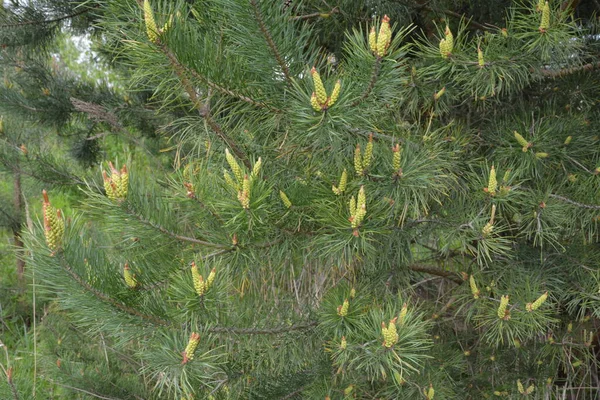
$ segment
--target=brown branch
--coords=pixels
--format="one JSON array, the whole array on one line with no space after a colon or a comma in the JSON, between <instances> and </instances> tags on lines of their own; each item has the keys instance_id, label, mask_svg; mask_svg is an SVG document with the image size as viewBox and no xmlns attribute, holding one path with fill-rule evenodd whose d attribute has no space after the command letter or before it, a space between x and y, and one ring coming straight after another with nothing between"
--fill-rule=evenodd
<instances>
[{"instance_id":1,"label":"brown branch","mask_svg":"<svg viewBox=\"0 0 600 400\"><path fill-rule=\"evenodd\" d=\"M549 196L550 197L561 200L562 201L584 208L589 209L600 210L600 205L593 205L581 203L578 202L562 196L550 193Z\"/></svg>"},{"instance_id":2,"label":"brown branch","mask_svg":"<svg viewBox=\"0 0 600 400\"><path fill-rule=\"evenodd\" d=\"M178 234L167 229L145 218L141 215L137 213L131 208L127 207L127 212L129 215L134 216L137 220L146 225L150 226L155 229L167 235L179 240L201 245L209 247L224 249L230 249L231 246L208 242L206 241Z\"/></svg>"},{"instance_id":3,"label":"brown branch","mask_svg":"<svg viewBox=\"0 0 600 400\"><path fill-rule=\"evenodd\" d=\"M159 48L167 57L174 68L176 74L179 78L186 92L189 96L198 112L205 120L209 126L215 133L232 151L244 164L247 168L251 170L252 166L247 156L238 146L235 141L222 131L221 127L211 118L208 108L202 105L194 87L187 76L188 71L179 61L174 53L167 47L163 44L159 44Z\"/></svg>"},{"instance_id":4,"label":"brown branch","mask_svg":"<svg viewBox=\"0 0 600 400\"><path fill-rule=\"evenodd\" d=\"M319 323L316 321L312 321L307 323L275 328L246 328L224 327L219 327L209 328L208 331L212 333L229 333L233 334L254 335L274 335L296 331L307 330L316 327Z\"/></svg>"},{"instance_id":5,"label":"brown branch","mask_svg":"<svg viewBox=\"0 0 600 400\"><path fill-rule=\"evenodd\" d=\"M436 267L427 265L419 264L413 264L408 266L408 268L414 271L427 273L433 275L439 276L446 279L450 280L460 285L463 283L463 279L456 272L444 270Z\"/></svg>"},{"instance_id":6,"label":"brown branch","mask_svg":"<svg viewBox=\"0 0 600 400\"><path fill-rule=\"evenodd\" d=\"M321 12L317 12L309 14L296 16L292 16L288 19L293 20L303 20L312 18L317 17L329 18L332 14L336 14L340 12L340 11L338 7L334 7L334 8L330 10L331 11L325 13Z\"/></svg>"},{"instance_id":7,"label":"brown branch","mask_svg":"<svg viewBox=\"0 0 600 400\"><path fill-rule=\"evenodd\" d=\"M378 55L374 64L369 85L365 89L361 97L351 104L353 107L358 105L368 97L373 89L377 81L381 67L382 58Z\"/></svg>"},{"instance_id":8,"label":"brown branch","mask_svg":"<svg viewBox=\"0 0 600 400\"><path fill-rule=\"evenodd\" d=\"M168 326L171 324L164 320L154 316L145 314L137 310L115 300L104 293L92 287L69 266L63 256L61 256L61 265L65 271L67 271L77 283L99 299L130 315L132 315L162 326Z\"/></svg>"},{"instance_id":9,"label":"brown branch","mask_svg":"<svg viewBox=\"0 0 600 400\"><path fill-rule=\"evenodd\" d=\"M551 70L541 69L539 72L545 77L553 78L562 77L580 72L588 72L600 68L600 62L596 62L594 63L590 63L577 67L568 68L556 70Z\"/></svg>"},{"instance_id":10,"label":"brown branch","mask_svg":"<svg viewBox=\"0 0 600 400\"><path fill-rule=\"evenodd\" d=\"M219 85L211 81L199 73L195 69L185 68L190 72L192 76L201 81L209 87L222 93L232 97L236 98L253 105L258 107L265 108L277 113L282 113L283 111L279 109L273 107L263 102L258 101L229 89Z\"/></svg>"},{"instance_id":11,"label":"brown branch","mask_svg":"<svg viewBox=\"0 0 600 400\"><path fill-rule=\"evenodd\" d=\"M272 37L265 24L259 9L258 5L255 0L250 0L250 4L252 5L254 13L255 19L257 20L260 29L267 43L274 55L277 61L280 66L285 77L288 82L291 83L291 77L290 72L288 67L285 63L274 42Z\"/></svg>"},{"instance_id":12,"label":"brown branch","mask_svg":"<svg viewBox=\"0 0 600 400\"><path fill-rule=\"evenodd\" d=\"M0 25L0 28L14 27L30 25L43 24L48 24L58 22L78 16L86 13L92 9L89 8L85 8L71 14L56 18L47 20L35 21L25 21L17 23L9 24L4 24ZM98 7L97 4L94 8Z\"/></svg>"}]
</instances>

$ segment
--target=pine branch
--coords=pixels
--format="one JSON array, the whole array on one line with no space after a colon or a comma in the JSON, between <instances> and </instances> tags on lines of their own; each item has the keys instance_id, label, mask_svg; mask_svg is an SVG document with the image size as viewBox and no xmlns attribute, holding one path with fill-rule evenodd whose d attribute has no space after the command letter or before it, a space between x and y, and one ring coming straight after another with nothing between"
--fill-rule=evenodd
<instances>
[{"instance_id":1,"label":"pine branch","mask_svg":"<svg viewBox=\"0 0 600 400\"><path fill-rule=\"evenodd\" d=\"M259 25L261 32L279 64L288 83L291 83L291 75L288 67L285 63L277 47L274 42L272 37L265 24L259 9L258 5L255 0L250 0L250 4L252 5L254 13L255 18Z\"/></svg>"},{"instance_id":2,"label":"pine branch","mask_svg":"<svg viewBox=\"0 0 600 400\"><path fill-rule=\"evenodd\" d=\"M161 232L178 240L188 242L205 246L223 249L231 249L231 247L227 245L218 244L209 242L202 240L178 234L167 229L147 219L143 216L139 214L132 208L128 207L126 211L130 215L134 217L139 221L144 224L150 226L155 229Z\"/></svg>"},{"instance_id":3,"label":"pine branch","mask_svg":"<svg viewBox=\"0 0 600 400\"><path fill-rule=\"evenodd\" d=\"M540 72L544 77L555 78L570 75L581 72L587 72L595 70L600 68L600 62L590 63L577 67L568 68L557 70L551 70L541 69Z\"/></svg>"},{"instance_id":4,"label":"pine branch","mask_svg":"<svg viewBox=\"0 0 600 400\"><path fill-rule=\"evenodd\" d=\"M90 11L90 8L85 8L78 11L64 16L55 18L53 19L37 21L24 21L19 23L7 24L0 24L0 28L17 27L21 26L34 25L38 25L38 24L42 25L60 22L67 19L73 18L80 15L84 14ZM95 5L94 8L96 8L100 5Z\"/></svg>"},{"instance_id":5,"label":"pine branch","mask_svg":"<svg viewBox=\"0 0 600 400\"><path fill-rule=\"evenodd\" d=\"M468 24L474 27L483 31L491 31L496 29L495 27L486 25L473 20L472 18L468 18L463 14L447 9L437 9L427 5L423 6L419 6L416 8L421 8L429 11L434 12L450 15L455 17L461 19L465 18Z\"/></svg>"},{"instance_id":6,"label":"pine branch","mask_svg":"<svg viewBox=\"0 0 600 400\"><path fill-rule=\"evenodd\" d=\"M81 286L100 300L111 305L120 310L130 315L138 317L158 325L165 326L170 326L170 323L160 318L142 313L139 311L115 300L104 293L92 287L69 266L62 255L60 257L62 268L69 273L74 280Z\"/></svg>"},{"instance_id":7,"label":"pine branch","mask_svg":"<svg viewBox=\"0 0 600 400\"><path fill-rule=\"evenodd\" d=\"M432 266L420 264L413 264L408 266L408 268L414 271L427 273L433 275L439 276L452 281L460 285L463 283L463 279L454 272L445 270Z\"/></svg>"},{"instance_id":8,"label":"pine branch","mask_svg":"<svg viewBox=\"0 0 600 400\"><path fill-rule=\"evenodd\" d=\"M288 19L293 20L303 20L312 18L317 17L329 17L334 14L340 13L340 9L336 6L328 12L325 13L321 12L317 12L309 14L296 16L292 16Z\"/></svg>"},{"instance_id":9,"label":"pine branch","mask_svg":"<svg viewBox=\"0 0 600 400\"><path fill-rule=\"evenodd\" d=\"M374 64L369 85L365 89L361 97L351 104L353 107L358 105L368 97L373 89L377 81L381 67L382 58L378 55Z\"/></svg>"},{"instance_id":10,"label":"pine branch","mask_svg":"<svg viewBox=\"0 0 600 400\"><path fill-rule=\"evenodd\" d=\"M244 164L247 168L251 170L252 166L247 156L239 147L235 141L222 131L221 127L213 120L208 109L206 107L202 106L195 89L187 76L188 71L184 65L180 63L175 54L167 47L163 44L158 43L160 50L167 56L174 68L176 74L179 78L186 92L190 97L194 106L210 127L217 135L232 151Z\"/></svg>"},{"instance_id":11,"label":"pine branch","mask_svg":"<svg viewBox=\"0 0 600 400\"><path fill-rule=\"evenodd\" d=\"M579 207L585 208L589 209L600 210L600 205L593 205L581 203L578 202L562 196L550 193L549 196L550 197L575 205Z\"/></svg>"},{"instance_id":12,"label":"pine branch","mask_svg":"<svg viewBox=\"0 0 600 400\"><path fill-rule=\"evenodd\" d=\"M269 328L246 328L224 327L219 327L209 328L208 331L212 333L226 333L246 335L274 335L286 333L294 331L298 331L307 330L316 327L319 323L316 321L312 321L307 323L303 324L292 325L287 327Z\"/></svg>"},{"instance_id":13,"label":"pine branch","mask_svg":"<svg viewBox=\"0 0 600 400\"><path fill-rule=\"evenodd\" d=\"M84 393L87 395L100 399L105 400L124 400L120 398L110 397L106 397L86 390L61 383L49 379L49 382L62 387L72 390Z\"/></svg>"},{"instance_id":14,"label":"pine branch","mask_svg":"<svg viewBox=\"0 0 600 400\"><path fill-rule=\"evenodd\" d=\"M279 109L273 107L263 102L258 101L227 88L217 84L211 81L193 69L185 68L190 72L192 76L201 81L209 87L224 94L238 99L258 107L262 108L266 108L274 112L278 113L282 113L283 111Z\"/></svg>"}]
</instances>

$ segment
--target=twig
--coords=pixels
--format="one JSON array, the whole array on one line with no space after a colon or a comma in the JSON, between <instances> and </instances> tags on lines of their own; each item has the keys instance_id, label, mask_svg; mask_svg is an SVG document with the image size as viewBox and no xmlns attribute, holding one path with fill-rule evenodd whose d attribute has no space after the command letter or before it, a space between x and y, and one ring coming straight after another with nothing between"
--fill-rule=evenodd
<instances>
[{"instance_id":1,"label":"twig","mask_svg":"<svg viewBox=\"0 0 600 400\"><path fill-rule=\"evenodd\" d=\"M351 104L353 107L359 104L369 96L377 81L381 67L382 58L378 55L373 66L371 77L369 84L365 89L361 97Z\"/></svg>"},{"instance_id":2,"label":"twig","mask_svg":"<svg viewBox=\"0 0 600 400\"><path fill-rule=\"evenodd\" d=\"M320 17L325 15L328 17L333 14L336 14L340 12L338 7L334 7L334 8L330 10L331 11L325 13L321 12L317 12L309 14L296 16L292 16L288 19L293 20L301 20L308 19L316 17Z\"/></svg>"},{"instance_id":3,"label":"twig","mask_svg":"<svg viewBox=\"0 0 600 400\"><path fill-rule=\"evenodd\" d=\"M590 209L600 210L600 205L593 205L581 203L578 202L562 196L550 193L549 197L555 198L568 203L575 205L579 207Z\"/></svg>"},{"instance_id":4,"label":"twig","mask_svg":"<svg viewBox=\"0 0 600 400\"><path fill-rule=\"evenodd\" d=\"M250 104L263 108L267 108L272 111L278 113L284 112L281 110L273 107L263 102L258 101L229 89L219 85L209 80L195 70L190 68L186 68L192 76L201 81L209 87L218 91L222 93L241 100Z\"/></svg>"},{"instance_id":5,"label":"twig","mask_svg":"<svg viewBox=\"0 0 600 400\"><path fill-rule=\"evenodd\" d=\"M30 25L44 24L48 24L62 21L71 18L84 14L91 10L90 8L85 8L74 13L60 17L55 18L53 19L37 21L25 21L18 23L8 24L4 24L0 25L0 28L14 27ZM97 5L93 7L99 7Z\"/></svg>"},{"instance_id":6,"label":"twig","mask_svg":"<svg viewBox=\"0 0 600 400\"><path fill-rule=\"evenodd\" d=\"M418 264L413 264L408 266L408 268L414 271L427 273L433 275L439 276L452 281L458 284L463 284L463 279L454 272L445 270L435 267L426 265Z\"/></svg>"},{"instance_id":7,"label":"twig","mask_svg":"<svg viewBox=\"0 0 600 400\"><path fill-rule=\"evenodd\" d=\"M64 270L68 272L75 281L80 285L99 299L109 304L130 315L136 316L162 326L168 326L172 324L160 318L142 313L139 311L115 300L104 293L92 287L79 276L66 262L63 255L61 258L61 265Z\"/></svg>"},{"instance_id":8,"label":"twig","mask_svg":"<svg viewBox=\"0 0 600 400\"><path fill-rule=\"evenodd\" d=\"M553 78L562 77L580 72L587 72L596 69L600 68L600 62L590 63L581 66L556 70L552 70L542 69L539 72L545 77Z\"/></svg>"},{"instance_id":9,"label":"twig","mask_svg":"<svg viewBox=\"0 0 600 400\"><path fill-rule=\"evenodd\" d=\"M291 77L290 72L273 40L273 39L265 24L259 9L258 5L255 0L250 0L250 4L252 5L254 13L255 19L257 20L260 29L267 43L274 55L277 61L280 66L285 77L288 82L291 83Z\"/></svg>"},{"instance_id":10,"label":"twig","mask_svg":"<svg viewBox=\"0 0 600 400\"><path fill-rule=\"evenodd\" d=\"M316 321L311 321L311 322L303 324L292 325L287 327L269 328L246 328L224 327L219 327L209 328L208 331L212 333L227 333L249 335L273 335L285 333L293 331L297 331L306 330L316 327L319 323Z\"/></svg>"},{"instance_id":11,"label":"twig","mask_svg":"<svg viewBox=\"0 0 600 400\"><path fill-rule=\"evenodd\" d=\"M73 390L81 392L96 398L104 400L121 400L123 399L112 397L107 397L79 388L78 388L64 384L48 379L49 381L50 382L59 386Z\"/></svg>"},{"instance_id":12,"label":"twig","mask_svg":"<svg viewBox=\"0 0 600 400\"><path fill-rule=\"evenodd\" d=\"M135 217L139 221L146 225L150 226L155 229L167 235L179 240L202 245L204 246L225 249L229 249L231 246L213 243L190 237L180 235L165 228L145 218L141 215L136 212L132 208L128 207L127 210L128 214Z\"/></svg>"},{"instance_id":13,"label":"twig","mask_svg":"<svg viewBox=\"0 0 600 400\"><path fill-rule=\"evenodd\" d=\"M222 131L219 125L211 118L209 110L205 107L202 106L195 89L186 75L187 69L179 61L174 53L169 48L162 44L159 44L159 48L167 57L170 61L186 92L190 97L193 103L194 107L205 120L209 126L226 145L230 147L232 151L244 164L247 168L251 170L252 166L246 154L240 149L235 141Z\"/></svg>"}]
</instances>

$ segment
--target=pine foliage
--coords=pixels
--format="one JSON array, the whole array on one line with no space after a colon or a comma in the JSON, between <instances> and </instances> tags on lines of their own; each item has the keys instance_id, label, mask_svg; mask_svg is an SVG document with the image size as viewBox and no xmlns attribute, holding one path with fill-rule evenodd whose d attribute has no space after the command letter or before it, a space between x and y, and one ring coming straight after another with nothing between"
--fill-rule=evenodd
<instances>
[{"instance_id":1,"label":"pine foliage","mask_svg":"<svg viewBox=\"0 0 600 400\"><path fill-rule=\"evenodd\" d=\"M162 131L172 139L173 171L129 161L102 164L108 175L102 188L100 172L84 186L85 202L65 222L64 234L36 224L25 240L42 288L87 335L106 337L124 372L140 374L138 382L129 375L110 379L147 398L286 399L398 398L409 399L553 398L558 393L590 400L598 390L600 168L599 49L597 18L556 2L494 3L493 16L473 6L475 20L440 2L414 7L385 1L277 2L258 0L158 1L131 2L104 0L93 9L99 46L117 67L128 71L130 92L151 93L145 106L157 112ZM48 248L47 235L61 235L60 246Z\"/></svg>"}]
</instances>

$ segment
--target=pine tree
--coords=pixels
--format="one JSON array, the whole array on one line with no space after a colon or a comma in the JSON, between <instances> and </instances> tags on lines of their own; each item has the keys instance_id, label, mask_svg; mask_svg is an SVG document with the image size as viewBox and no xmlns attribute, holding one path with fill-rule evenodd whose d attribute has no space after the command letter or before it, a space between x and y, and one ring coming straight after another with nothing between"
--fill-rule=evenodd
<instances>
[{"instance_id":1,"label":"pine tree","mask_svg":"<svg viewBox=\"0 0 600 400\"><path fill-rule=\"evenodd\" d=\"M600 319L600 254L598 242L600 215L599 60L598 21L588 4L528 1L504 8L503 2L464 10L442 1L420 6L391 1L279 2L252 0L85 2L93 18L99 51L127 73L129 90L151 93L145 106L154 108L174 151L173 172L148 164L109 160L86 187L83 205L64 226L50 203L25 242L49 296L91 339L101 334L129 379L120 380L129 396L187 399L356 398L446 399L515 398L593 398L598 389L598 323ZM94 393L101 395L113 390L94 381ZM61 365L74 370L75 361Z\"/></svg>"}]
</instances>

